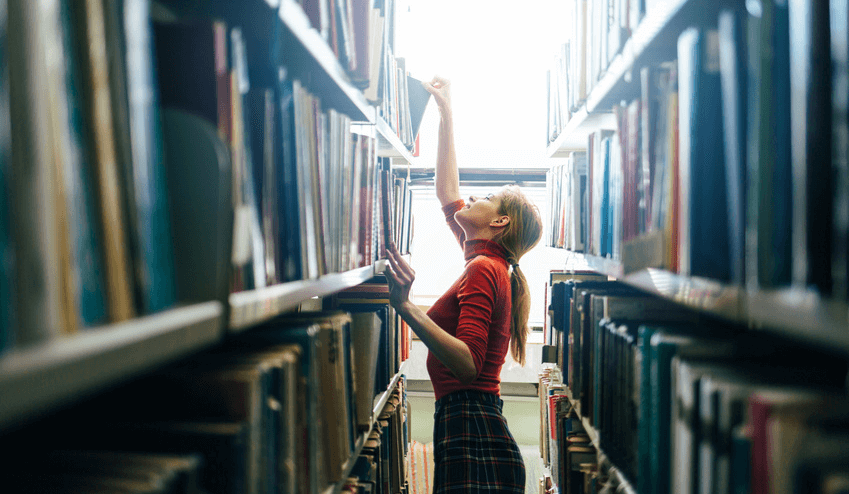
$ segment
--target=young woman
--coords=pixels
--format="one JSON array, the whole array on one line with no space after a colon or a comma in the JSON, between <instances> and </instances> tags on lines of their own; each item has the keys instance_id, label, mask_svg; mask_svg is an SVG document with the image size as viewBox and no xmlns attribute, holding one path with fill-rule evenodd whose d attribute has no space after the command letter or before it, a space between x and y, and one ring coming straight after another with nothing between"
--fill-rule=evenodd
<instances>
[{"instance_id":1,"label":"young woman","mask_svg":"<svg viewBox=\"0 0 849 494\"><path fill-rule=\"evenodd\" d=\"M434 435L435 459L434 494L449 492L464 493L490 492L525 493L525 468L517 445L502 414L503 401L499 398L500 373L508 348L516 362L524 364L530 302L527 282L519 267L519 259L540 241L542 225L538 211L514 185L484 197L470 197L467 204L459 195L459 177L454 148L449 81L437 77L424 85L434 97L441 115L436 168L436 192L449 225L464 251L466 266L461 276L426 314L408 299L415 274L393 245L389 250L390 269L386 272L390 287L390 303L429 349L427 368L433 384L436 400Z\"/></svg>"}]
</instances>

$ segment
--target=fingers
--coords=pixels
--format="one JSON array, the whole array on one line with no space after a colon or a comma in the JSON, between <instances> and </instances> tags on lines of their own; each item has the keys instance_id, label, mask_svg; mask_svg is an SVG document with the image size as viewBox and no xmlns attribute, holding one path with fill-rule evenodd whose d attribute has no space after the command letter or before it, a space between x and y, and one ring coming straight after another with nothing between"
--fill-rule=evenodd
<instances>
[{"instance_id":1,"label":"fingers","mask_svg":"<svg viewBox=\"0 0 849 494\"><path fill-rule=\"evenodd\" d=\"M415 280L415 272L399 253L395 245L391 244L389 249L387 249L387 257L393 269L408 278L410 283Z\"/></svg>"}]
</instances>

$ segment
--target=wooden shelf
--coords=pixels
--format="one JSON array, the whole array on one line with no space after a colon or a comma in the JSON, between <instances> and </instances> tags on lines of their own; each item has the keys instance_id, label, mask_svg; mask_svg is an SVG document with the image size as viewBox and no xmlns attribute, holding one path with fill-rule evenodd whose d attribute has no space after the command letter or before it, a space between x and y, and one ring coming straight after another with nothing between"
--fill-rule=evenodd
<instances>
[{"instance_id":1,"label":"wooden shelf","mask_svg":"<svg viewBox=\"0 0 849 494\"><path fill-rule=\"evenodd\" d=\"M387 260L381 260L372 265L341 273L328 274L314 280L306 280L284 283L264 288L234 293L229 296L230 312L229 331L234 332L241 332L285 312L297 308L301 303L314 297L321 297L358 285L383 272L386 266Z\"/></svg>"},{"instance_id":2,"label":"wooden shelf","mask_svg":"<svg viewBox=\"0 0 849 494\"><path fill-rule=\"evenodd\" d=\"M317 30L313 28L305 12L295 0L266 0L267 5L272 9L277 11L285 29L303 49L305 53L291 52L287 51L284 55L287 67L294 69L296 77L308 76L307 87L321 87L321 101L347 114L354 120L374 123L375 117L375 110L365 98L361 90L352 84L346 71L341 65L330 47ZM284 40L284 46L291 50L292 44Z\"/></svg>"},{"instance_id":3,"label":"wooden shelf","mask_svg":"<svg viewBox=\"0 0 849 494\"><path fill-rule=\"evenodd\" d=\"M378 143L378 157L402 158L409 164L413 164L416 159L408 149L403 144L400 139L393 131L389 125L380 117L376 117L376 121L374 124L368 123L356 122L352 124L352 132L373 137L377 139Z\"/></svg>"},{"instance_id":4,"label":"wooden shelf","mask_svg":"<svg viewBox=\"0 0 849 494\"><path fill-rule=\"evenodd\" d=\"M552 158L561 157L567 157L571 151L587 151L589 134L599 129L616 130L616 122L614 114L610 112L587 113L586 108L583 107L575 113L557 137L547 148L547 156Z\"/></svg>"},{"instance_id":5,"label":"wooden shelf","mask_svg":"<svg viewBox=\"0 0 849 494\"><path fill-rule=\"evenodd\" d=\"M218 302L207 302L178 308L116 324L85 330L75 335L55 339L27 348L16 349L0 357L0 428L13 426L35 418L58 407L96 392L217 343L223 336L223 306Z\"/></svg>"},{"instance_id":6,"label":"wooden shelf","mask_svg":"<svg viewBox=\"0 0 849 494\"><path fill-rule=\"evenodd\" d=\"M405 159L408 163L413 164L415 160L410 150L405 146L386 121L381 117L376 117L376 126L379 145L378 155L381 157L400 158Z\"/></svg>"},{"instance_id":7,"label":"wooden shelf","mask_svg":"<svg viewBox=\"0 0 849 494\"><path fill-rule=\"evenodd\" d=\"M749 290L744 287L728 284L705 278L675 274L662 269L648 268L625 274L621 263L615 260L572 252L568 265L569 269L580 269L582 265L589 269L612 277L648 293L670 300L687 307L729 321L747 326L752 330L784 336L806 344L849 354L849 305L844 301L830 299L810 290L791 288L771 290Z\"/></svg>"},{"instance_id":8,"label":"wooden shelf","mask_svg":"<svg viewBox=\"0 0 849 494\"><path fill-rule=\"evenodd\" d=\"M577 149L586 149L586 136L596 129L615 129L615 119L612 127L609 120L594 121L601 115L609 115L613 106L624 100L631 100L640 96L640 69L677 59L677 35L691 25L701 25L708 19L715 19L725 2L704 0L668 0L658 3L652 12L648 13L602 74L591 90L582 106L572 117L556 140L547 147L548 157L554 157L561 153Z\"/></svg>"},{"instance_id":9,"label":"wooden shelf","mask_svg":"<svg viewBox=\"0 0 849 494\"><path fill-rule=\"evenodd\" d=\"M354 466L364 447L367 439L374 429L378 417L383 410L396 386L405 372L408 360L402 363L399 371L392 379L384 392L376 397L374 402L373 413L368 430L359 436L353 453L343 466L342 481L326 489L324 494L339 494L345 482Z\"/></svg>"}]
</instances>

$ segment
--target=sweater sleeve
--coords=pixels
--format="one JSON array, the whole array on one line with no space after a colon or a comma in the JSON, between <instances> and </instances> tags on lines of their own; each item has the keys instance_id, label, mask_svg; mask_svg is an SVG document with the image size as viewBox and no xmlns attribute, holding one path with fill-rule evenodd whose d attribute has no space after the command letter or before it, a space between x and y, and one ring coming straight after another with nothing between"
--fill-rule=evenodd
<instances>
[{"instance_id":1,"label":"sweater sleeve","mask_svg":"<svg viewBox=\"0 0 849 494\"><path fill-rule=\"evenodd\" d=\"M458 198L458 200L442 207L443 212L445 215L446 221L452 232L453 232L461 247L464 245L465 237L465 233L463 230L454 218L454 214L465 206L464 200Z\"/></svg>"},{"instance_id":2,"label":"sweater sleeve","mask_svg":"<svg viewBox=\"0 0 849 494\"><path fill-rule=\"evenodd\" d=\"M468 346L472 355L477 373L479 374L485 361L489 339L489 332L497 293L496 276L492 266L484 262L473 262L468 265L458 292L458 297L460 310L459 321L456 336Z\"/></svg>"}]
</instances>

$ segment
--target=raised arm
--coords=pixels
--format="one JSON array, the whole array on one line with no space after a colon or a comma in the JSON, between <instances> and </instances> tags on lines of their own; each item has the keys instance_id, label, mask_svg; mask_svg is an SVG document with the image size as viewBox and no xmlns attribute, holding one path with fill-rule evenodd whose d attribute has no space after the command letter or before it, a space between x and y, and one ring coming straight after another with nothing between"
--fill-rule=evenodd
<instances>
[{"instance_id":1,"label":"raised arm","mask_svg":"<svg viewBox=\"0 0 849 494\"><path fill-rule=\"evenodd\" d=\"M429 82L423 83L426 89L433 95L438 107L441 116L439 130L435 182L436 194L442 206L449 204L461 199L459 188L459 176L454 144L453 123L450 96L450 82L446 79L436 76Z\"/></svg>"}]
</instances>

